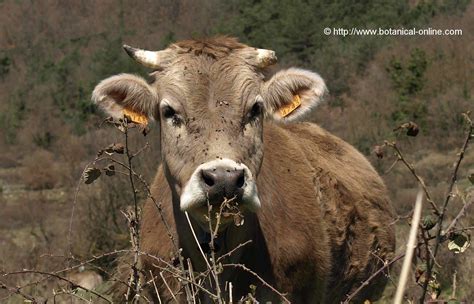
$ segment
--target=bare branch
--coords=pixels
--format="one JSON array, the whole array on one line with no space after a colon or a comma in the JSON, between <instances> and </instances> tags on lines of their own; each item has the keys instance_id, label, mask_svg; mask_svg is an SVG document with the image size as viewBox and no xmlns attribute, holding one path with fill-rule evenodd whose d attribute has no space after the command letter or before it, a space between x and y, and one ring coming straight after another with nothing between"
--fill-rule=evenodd
<instances>
[{"instance_id":1,"label":"bare branch","mask_svg":"<svg viewBox=\"0 0 474 304\"><path fill-rule=\"evenodd\" d=\"M402 161L412 174L418 182L423 190L425 194L427 200L430 204L432 208L434 213L437 215L441 214L440 213L439 209L431 197L431 196L423 179L416 171L413 165L408 162L397 145L396 142L393 142L385 141L385 145L386 145L393 148L396 153L399 160Z\"/></svg>"},{"instance_id":2,"label":"bare branch","mask_svg":"<svg viewBox=\"0 0 474 304\"><path fill-rule=\"evenodd\" d=\"M442 241L442 231L443 222L445 218L447 207L452 196L452 192L455 184L457 180L458 171L464 157L465 152L468 146L470 141L473 137L473 133L474 125L472 121L469 116L469 112L463 114L468 124L468 129L462 146L457 160L455 164L450 183L448 187L447 195L443 204L441 212L438 217L436 235L435 239L436 239L433 252L433 257L436 258L440 245ZM423 303L425 298L428 286L429 280L425 280L423 287L423 293L419 303ZM433 263L427 267L427 278L430 278L432 273Z\"/></svg>"},{"instance_id":3,"label":"bare branch","mask_svg":"<svg viewBox=\"0 0 474 304\"><path fill-rule=\"evenodd\" d=\"M33 297L24 293L21 291L21 287L12 287L8 286L2 282L0 280L0 288L3 289L7 290L10 294L16 294L21 296L32 303L38 303L38 301Z\"/></svg>"},{"instance_id":4,"label":"bare branch","mask_svg":"<svg viewBox=\"0 0 474 304\"><path fill-rule=\"evenodd\" d=\"M286 298L286 294L281 293L268 283L256 273L250 269L245 266L246 265L229 263L228 264L224 264L221 266L226 267L231 267L240 268L251 274L257 278L262 284L271 290L275 293L286 303L290 304L291 302Z\"/></svg>"},{"instance_id":5,"label":"bare branch","mask_svg":"<svg viewBox=\"0 0 474 304\"><path fill-rule=\"evenodd\" d=\"M54 273L47 272L35 270L23 270L21 271L17 271L8 273L7 275L31 274L38 274L53 277L59 280L64 281L74 286L92 294L104 300L109 303L113 303L109 299L97 292L80 285L66 278Z\"/></svg>"},{"instance_id":6,"label":"bare branch","mask_svg":"<svg viewBox=\"0 0 474 304\"><path fill-rule=\"evenodd\" d=\"M465 215L467 210L474 202L474 195L469 201L465 202L462 208L456 216L442 235L443 236L449 235L454 229L460 219Z\"/></svg>"},{"instance_id":7,"label":"bare branch","mask_svg":"<svg viewBox=\"0 0 474 304\"><path fill-rule=\"evenodd\" d=\"M391 260L392 261L385 262L383 266L375 272L366 280L353 292L347 296L343 303L344 304L349 304L356 295L358 294L385 270L387 269L393 264L404 257L406 253L402 253Z\"/></svg>"}]
</instances>

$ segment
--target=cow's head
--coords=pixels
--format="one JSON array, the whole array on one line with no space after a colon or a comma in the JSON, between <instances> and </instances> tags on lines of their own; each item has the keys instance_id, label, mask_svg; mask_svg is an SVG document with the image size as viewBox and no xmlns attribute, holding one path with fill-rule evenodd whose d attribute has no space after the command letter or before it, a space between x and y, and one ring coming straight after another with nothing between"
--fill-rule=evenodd
<instances>
[{"instance_id":1,"label":"cow's head","mask_svg":"<svg viewBox=\"0 0 474 304\"><path fill-rule=\"evenodd\" d=\"M249 47L231 38L221 37L202 41L184 41L171 45L165 50L154 52L124 47L128 54L140 63L154 69L151 83L138 76L126 74L116 75L102 81L93 91L93 100L108 113L117 118L122 118L125 111L140 121L156 120L160 124L161 144L164 169L170 186L178 196L181 210L188 211L198 220L203 220L207 210L207 203L220 204L225 198L237 201L241 209L254 211L261 207L256 183L263 157L263 120L270 119L285 122L295 121L311 111L320 101L326 91L325 83L318 74L300 69L292 68L278 72L267 80L264 69L277 61L273 51Z\"/></svg>"}]
</instances>

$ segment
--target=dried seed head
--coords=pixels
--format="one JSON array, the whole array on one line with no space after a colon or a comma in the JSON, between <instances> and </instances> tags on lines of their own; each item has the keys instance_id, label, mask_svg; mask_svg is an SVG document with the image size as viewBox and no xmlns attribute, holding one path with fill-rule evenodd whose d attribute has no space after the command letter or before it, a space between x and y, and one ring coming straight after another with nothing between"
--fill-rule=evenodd
<instances>
[{"instance_id":1,"label":"dried seed head","mask_svg":"<svg viewBox=\"0 0 474 304\"><path fill-rule=\"evenodd\" d=\"M382 159L384 156L385 150L385 146L383 145L375 145L373 149L373 153L380 159Z\"/></svg>"},{"instance_id":2,"label":"dried seed head","mask_svg":"<svg viewBox=\"0 0 474 304\"><path fill-rule=\"evenodd\" d=\"M96 179L100 177L101 173L102 172L98 169L94 167L92 167L87 169L86 169L84 173L84 180L85 184L89 184L93 183Z\"/></svg>"}]
</instances>

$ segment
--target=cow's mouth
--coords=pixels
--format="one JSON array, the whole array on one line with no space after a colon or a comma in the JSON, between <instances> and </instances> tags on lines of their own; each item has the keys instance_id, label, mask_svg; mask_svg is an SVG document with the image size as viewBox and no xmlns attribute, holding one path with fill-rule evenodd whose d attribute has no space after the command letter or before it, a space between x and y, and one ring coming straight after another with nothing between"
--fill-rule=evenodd
<instances>
[{"instance_id":1,"label":"cow's mouth","mask_svg":"<svg viewBox=\"0 0 474 304\"><path fill-rule=\"evenodd\" d=\"M224 199L224 201L219 204L209 204L191 209L189 212L203 230L209 232L216 232L225 230L229 225L242 226L245 220L245 214L248 209L245 205L241 206L235 197L231 199Z\"/></svg>"},{"instance_id":2,"label":"cow's mouth","mask_svg":"<svg viewBox=\"0 0 474 304\"><path fill-rule=\"evenodd\" d=\"M221 213L220 219L224 222L232 221L236 212L255 211L260 208L260 201L258 197L257 186L252 174L247 166L228 159L221 159L205 163L197 167L183 189L180 199L180 207L182 211L187 211L199 220L209 217L209 208L211 208L211 213Z\"/></svg>"}]
</instances>

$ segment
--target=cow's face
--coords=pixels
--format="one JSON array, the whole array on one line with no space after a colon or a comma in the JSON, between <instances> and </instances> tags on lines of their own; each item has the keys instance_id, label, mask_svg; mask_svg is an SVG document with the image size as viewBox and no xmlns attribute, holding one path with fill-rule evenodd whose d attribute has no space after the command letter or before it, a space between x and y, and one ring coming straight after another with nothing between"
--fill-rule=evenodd
<instances>
[{"instance_id":1,"label":"cow's face","mask_svg":"<svg viewBox=\"0 0 474 304\"><path fill-rule=\"evenodd\" d=\"M235 200L244 208L255 210L260 206L255 179L258 173L263 157L262 134L264 106L260 91L262 76L249 65L243 63L239 57L230 55L218 60L207 57L185 54L165 71L156 74L156 80L160 95L159 108L161 131L161 143L163 159L168 173L168 179L175 188L180 197L180 206L182 210L200 209L202 215L207 214L207 199L212 204L220 204L225 198Z\"/></svg>"},{"instance_id":2,"label":"cow's face","mask_svg":"<svg viewBox=\"0 0 474 304\"><path fill-rule=\"evenodd\" d=\"M93 100L114 117L122 117L124 110L159 122L163 163L169 184L178 196L181 210L188 211L199 221L204 222L207 214L207 204L219 205L226 199L230 199L243 210L255 211L261 206L256 181L263 158L263 122L266 117L282 121L292 121L309 112L320 100L326 90L324 82L316 73L298 69L290 69L278 72L267 81L263 73L264 66L276 59L272 51L255 49L239 44L222 52L213 50L199 54L192 46L188 50L178 44L160 52L149 52L128 48L129 54L139 61L160 69L152 74L153 82L149 83L136 76L124 74L111 77L101 82L94 91ZM224 39L219 45L226 44Z\"/></svg>"}]
</instances>

